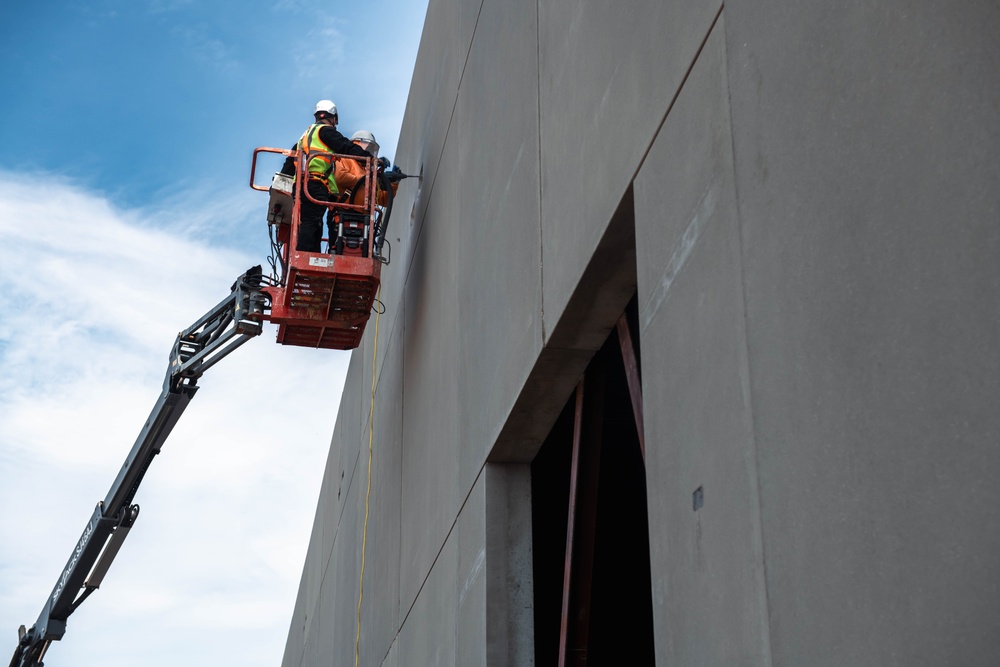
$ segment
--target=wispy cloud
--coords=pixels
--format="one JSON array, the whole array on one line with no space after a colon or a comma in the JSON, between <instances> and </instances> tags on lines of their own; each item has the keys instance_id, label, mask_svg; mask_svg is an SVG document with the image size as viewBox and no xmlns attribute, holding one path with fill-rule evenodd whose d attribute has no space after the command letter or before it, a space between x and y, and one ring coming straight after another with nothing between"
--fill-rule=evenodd
<instances>
[{"instance_id":1,"label":"wispy cloud","mask_svg":"<svg viewBox=\"0 0 1000 667\"><path fill-rule=\"evenodd\" d=\"M175 11L189 7L193 2L193 0L147 0L146 9L151 13L163 13Z\"/></svg>"},{"instance_id":2,"label":"wispy cloud","mask_svg":"<svg viewBox=\"0 0 1000 667\"><path fill-rule=\"evenodd\" d=\"M295 68L295 74L300 81L310 82L317 90L332 89L335 81L343 81L345 73L342 68L348 64L345 47L348 39L336 19L329 18L313 24L313 27L306 32L303 39L293 45L293 60ZM357 44L358 40L355 35L352 42ZM350 76L346 80L351 81L355 78Z\"/></svg>"},{"instance_id":3,"label":"wispy cloud","mask_svg":"<svg viewBox=\"0 0 1000 667\"><path fill-rule=\"evenodd\" d=\"M182 218L199 204L179 199L155 211L127 210L47 173L23 177L0 171L0 369L0 531L0 632L33 622L97 500L103 498L160 391L168 353L176 333L228 294L234 278L260 259L200 238L191 228L163 226L163 221ZM51 649L50 660L77 665L175 665L170 653L157 654L155 646L184 644L198 664L274 665L280 662L349 354L276 346L270 329L213 368L151 469L136 499L143 512L103 587L73 615L66 638ZM233 225L222 208L211 211L218 224ZM229 218L242 216L240 207L228 208Z\"/></svg>"},{"instance_id":4,"label":"wispy cloud","mask_svg":"<svg viewBox=\"0 0 1000 667\"><path fill-rule=\"evenodd\" d=\"M277 12L294 11L298 11L306 6L305 0L275 0L272 3L272 10Z\"/></svg>"},{"instance_id":5,"label":"wispy cloud","mask_svg":"<svg viewBox=\"0 0 1000 667\"><path fill-rule=\"evenodd\" d=\"M212 36L206 25L178 25L171 29L171 34L180 41L183 49L196 61L221 73L231 73L239 69L239 62L233 49L221 40Z\"/></svg>"}]
</instances>

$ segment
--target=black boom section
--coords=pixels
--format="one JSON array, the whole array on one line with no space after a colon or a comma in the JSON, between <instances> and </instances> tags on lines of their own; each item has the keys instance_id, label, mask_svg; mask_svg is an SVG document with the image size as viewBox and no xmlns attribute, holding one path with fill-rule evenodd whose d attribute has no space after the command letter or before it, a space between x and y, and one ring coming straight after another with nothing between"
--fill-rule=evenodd
<instances>
[{"instance_id":1,"label":"black boom section","mask_svg":"<svg viewBox=\"0 0 1000 667\"><path fill-rule=\"evenodd\" d=\"M162 391L107 495L96 507L34 625L28 631L21 625L18 644L9 667L40 667L51 642L61 639L65 632L67 618L99 586L138 515L140 509L132 501L149 466L198 389L197 381L205 371L245 342L261 333L266 298L261 289L261 268L257 265L238 278L231 288L231 294L184 331L179 333L172 349Z\"/></svg>"}]
</instances>

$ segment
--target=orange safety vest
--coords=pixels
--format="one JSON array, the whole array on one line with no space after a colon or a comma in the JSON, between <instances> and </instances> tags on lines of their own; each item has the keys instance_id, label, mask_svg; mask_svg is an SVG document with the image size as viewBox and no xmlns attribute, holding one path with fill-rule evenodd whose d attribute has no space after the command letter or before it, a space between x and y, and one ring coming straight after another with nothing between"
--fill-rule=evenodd
<instances>
[{"instance_id":1,"label":"orange safety vest","mask_svg":"<svg viewBox=\"0 0 1000 667\"><path fill-rule=\"evenodd\" d=\"M366 174L361 162L351 159L342 159L337 161L335 169L335 177L340 191L351 191L349 203L359 205L364 203L363 190L354 191L357 184ZM388 201L386 193L381 188L377 187L376 203L384 206ZM393 195L397 192L398 182L392 182Z\"/></svg>"},{"instance_id":2,"label":"orange safety vest","mask_svg":"<svg viewBox=\"0 0 1000 667\"><path fill-rule=\"evenodd\" d=\"M348 203L359 205L364 204L364 189L359 190L351 193ZM387 193L380 187L377 187L376 203L382 206L386 205L388 201ZM391 186L394 197L397 192L399 183L394 181Z\"/></svg>"},{"instance_id":3,"label":"orange safety vest","mask_svg":"<svg viewBox=\"0 0 1000 667\"><path fill-rule=\"evenodd\" d=\"M341 191L349 190L353 190L358 181L366 174L362 165L359 161L352 159L342 159L337 161L335 168L335 177L337 184Z\"/></svg>"}]
</instances>

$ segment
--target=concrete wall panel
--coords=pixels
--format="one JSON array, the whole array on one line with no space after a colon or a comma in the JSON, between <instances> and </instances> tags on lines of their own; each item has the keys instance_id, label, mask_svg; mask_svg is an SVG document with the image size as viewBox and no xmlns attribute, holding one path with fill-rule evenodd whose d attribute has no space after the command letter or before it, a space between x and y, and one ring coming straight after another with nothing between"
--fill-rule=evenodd
<instances>
[{"instance_id":1,"label":"concrete wall panel","mask_svg":"<svg viewBox=\"0 0 1000 667\"><path fill-rule=\"evenodd\" d=\"M768 663L767 611L761 550L754 441L747 387L747 368L739 234L734 190L723 28L716 25L635 181L635 198L640 331L644 370L643 395L645 408L646 462L657 665L759 665Z\"/></svg>"},{"instance_id":2,"label":"concrete wall panel","mask_svg":"<svg viewBox=\"0 0 1000 667\"><path fill-rule=\"evenodd\" d=\"M331 484L328 488L324 483L323 491L329 495L323 502L324 524L324 560L329 558L345 512L352 508L346 502L349 491L357 483L356 478L363 434L362 405L368 392L364 391L365 366L363 357L353 353L349 366L338 415L339 437L332 442L325 475Z\"/></svg>"},{"instance_id":3,"label":"concrete wall panel","mask_svg":"<svg viewBox=\"0 0 1000 667\"><path fill-rule=\"evenodd\" d=\"M333 546L340 518L341 506L337 498L340 484L339 455L342 438L342 422L338 419L335 429L320 491L313 528L303 573L304 610L303 627L304 637L308 638L313 629L319 604L320 589ZM316 632L322 632L321 628L317 627Z\"/></svg>"},{"instance_id":4,"label":"concrete wall panel","mask_svg":"<svg viewBox=\"0 0 1000 667\"><path fill-rule=\"evenodd\" d=\"M324 657L324 637L328 636L330 623L329 608L332 598L330 587L321 584L315 589L319 595L316 606L311 613L312 618L311 625L317 630L307 635L301 648L302 654L302 667L308 667L323 664Z\"/></svg>"},{"instance_id":5,"label":"concrete wall panel","mask_svg":"<svg viewBox=\"0 0 1000 667\"><path fill-rule=\"evenodd\" d=\"M995 591L1000 564L1000 455L1000 340L999 109L1000 11L995 3L888 0L882 4L779 0L765 5L677 2L580 3L569 0L431 0L395 161L424 179L403 182L389 234L394 260L385 268L373 492L363 633L365 665L529 664L525 593L525 507L508 472L530 461L589 360L607 335L638 282L657 660L659 664L814 665L1000 664L1000 606ZM352 663L364 508L368 407L374 334L372 325L351 364L283 667ZM692 493L701 487L705 504L694 510Z\"/></svg>"},{"instance_id":6,"label":"concrete wall panel","mask_svg":"<svg viewBox=\"0 0 1000 667\"><path fill-rule=\"evenodd\" d=\"M299 667L302 663L304 648L305 627L306 619L305 602L307 594L306 577L303 576L300 581L295 603L292 611L291 620L281 663L281 667ZM306 568L310 562L307 550Z\"/></svg>"},{"instance_id":7,"label":"concrete wall panel","mask_svg":"<svg viewBox=\"0 0 1000 667\"><path fill-rule=\"evenodd\" d=\"M351 485L343 501L347 509L343 513L328 566L323 581L323 592L320 604L320 615L324 632L317 639L321 661L309 664L353 664L357 626L357 612L361 555L363 510L365 484L362 480Z\"/></svg>"},{"instance_id":8,"label":"concrete wall panel","mask_svg":"<svg viewBox=\"0 0 1000 667\"><path fill-rule=\"evenodd\" d=\"M443 546L424 585L404 621L399 634L398 667L425 667L429 665L444 667L456 667L456 658L456 602L458 591L455 583L458 558L458 546L456 540L448 540Z\"/></svg>"},{"instance_id":9,"label":"concrete wall panel","mask_svg":"<svg viewBox=\"0 0 1000 667\"><path fill-rule=\"evenodd\" d=\"M449 540L457 544L457 566L454 574L456 595L454 600L456 624L455 629L456 665L464 667L486 667L486 638L488 625L487 610L486 539L487 524L486 520L487 490L486 477L484 473L478 477L457 519L452 536Z\"/></svg>"},{"instance_id":10,"label":"concrete wall panel","mask_svg":"<svg viewBox=\"0 0 1000 667\"><path fill-rule=\"evenodd\" d=\"M402 552L408 555L402 562L400 600L402 615L407 613L455 519L462 496L456 485L458 459L458 358L455 352L460 346L459 312L455 305L458 293L456 264L457 240L458 165L455 142L449 142L445 153L447 174L430 195L426 224L416 248L406 290L403 383L402 501Z\"/></svg>"},{"instance_id":11,"label":"concrete wall panel","mask_svg":"<svg viewBox=\"0 0 1000 667\"><path fill-rule=\"evenodd\" d=\"M398 667L399 662L398 653L398 639L393 642L384 661L381 663L381 667Z\"/></svg>"},{"instance_id":12,"label":"concrete wall panel","mask_svg":"<svg viewBox=\"0 0 1000 667\"><path fill-rule=\"evenodd\" d=\"M372 456L372 487L368 510L369 517L363 605L362 611L361 652L368 658L381 658L386 655L399 627L399 597L402 449L402 406L397 398L402 392L402 347L396 338L395 343L379 349L379 355L385 358L378 381L374 417L375 435ZM359 477L365 481L358 489L367 488L367 442L365 442ZM376 660L366 659L365 664L379 664ZM359 508L363 517L364 507Z\"/></svg>"},{"instance_id":13,"label":"concrete wall panel","mask_svg":"<svg viewBox=\"0 0 1000 667\"><path fill-rule=\"evenodd\" d=\"M406 121L403 126L398 144L399 154L408 173L424 174L420 187L425 195L433 190L442 160L442 155L451 125L459 88L483 0L431 0L418 53L405 114ZM403 215L398 222L407 224L406 237L418 236L425 214L429 199L422 196L408 221ZM409 253L399 258L408 271L415 242L411 239L407 245ZM414 185L404 183L401 188Z\"/></svg>"},{"instance_id":14,"label":"concrete wall panel","mask_svg":"<svg viewBox=\"0 0 1000 667\"><path fill-rule=\"evenodd\" d=\"M399 640L395 640L389 650L389 654L387 655L382 663L382 667L399 667Z\"/></svg>"},{"instance_id":15,"label":"concrete wall panel","mask_svg":"<svg viewBox=\"0 0 1000 667\"><path fill-rule=\"evenodd\" d=\"M1000 461L996 446L1000 432L1000 319L996 297L1000 279L1000 181L997 71L1000 66L1000 13L995 2L832 4L809 0L727 8L736 174L744 241L751 383L757 432L774 661L777 665L990 665L1000 663L1000 599L995 593L1000 560Z\"/></svg>"},{"instance_id":16,"label":"concrete wall panel","mask_svg":"<svg viewBox=\"0 0 1000 667\"><path fill-rule=\"evenodd\" d=\"M538 169L536 20L535 0L518 0L504 3L490 2L483 6L462 84L452 130L458 138L458 166L468 176L459 191L459 217L455 225L459 236L458 287L461 336L459 340L459 393L465 405L477 407L460 411L460 487L464 493L479 474L488 451L510 411L542 346Z\"/></svg>"},{"instance_id":17,"label":"concrete wall panel","mask_svg":"<svg viewBox=\"0 0 1000 667\"><path fill-rule=\"evenodd\" d=\"M721 6L721 2L580 3L575 0L542 0L539 4L539 80L543 249L544 283L545 329L550 330L557 322L619 201L630 183L694 57Z\"/></svg>"},{"instance_id":18,"label":"concrete wall panel","mask_svg":"<svg viewBox=\"0 0 1000 667\"><path fill-rule=\"evenodd\" d=\"M435 181L455 108L459 87L479 13L482 0L431 0L413 74L403 125L397 145L397 156L388 156L406 173L424 178L404 180L400 185L387 236L392 246L391 264L383 268L383 300L386 306L383 322L388 333L397 330L396 319L405 300L403 293L421 227L426 218L426 210Z\"/></svg>"}]
</instances>

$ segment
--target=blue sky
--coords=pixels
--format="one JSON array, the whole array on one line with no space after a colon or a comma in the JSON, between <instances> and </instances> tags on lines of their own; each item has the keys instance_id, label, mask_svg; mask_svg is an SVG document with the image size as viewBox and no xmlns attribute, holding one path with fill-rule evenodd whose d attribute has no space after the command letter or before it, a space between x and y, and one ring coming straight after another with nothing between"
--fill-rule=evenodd
<instances>
[{"instance_id":1,"label":"blue sky","mask_svg":"<svg viewBox=\"0 0 1000 667\"><path fill-rule=\"evenodd\" d=\"M256 146L290 147L309 123L314 102L329 97L339 105L342 132L369 129L393 159L427 0L335 3L160 0L118 2L100 0L81 4L54 0L0 5L0 304L0 610L0 661L13 651L18 624L32 625L97 501L103 498L159 393L173 337L226 295L234 278L266 256L265 196L248 188L250 157ZM143 512L102 587L70 618L68 632L45 658L48 666L280 665L350 353L278 347L271 327L203 377L200 391L152 466L137 497Z\"/></svg>"},{"instance_id":2,"label":"blue sky","mask_svg":"<svg viewBox=\"0 0 1000 667\"><path fill-rule=\"evenodd\" d=\"M246 186L250 149L262 145L291 146L308 123L314 102L321 98L334 99L340 111L341 129L348 136L359 128L373 131L389 158L393 155L427 2L384 1L331 3L321 7L299 0L250 3L233 0L152 0L145 2L100 1L84 3L54 2L5 3L0 12L0 77L5 89L0 105L0 168L30 173L49 172L110 195L118 206L141 207L159 203L186 185L222 191Z\"/></svg>"}]
</instances>

